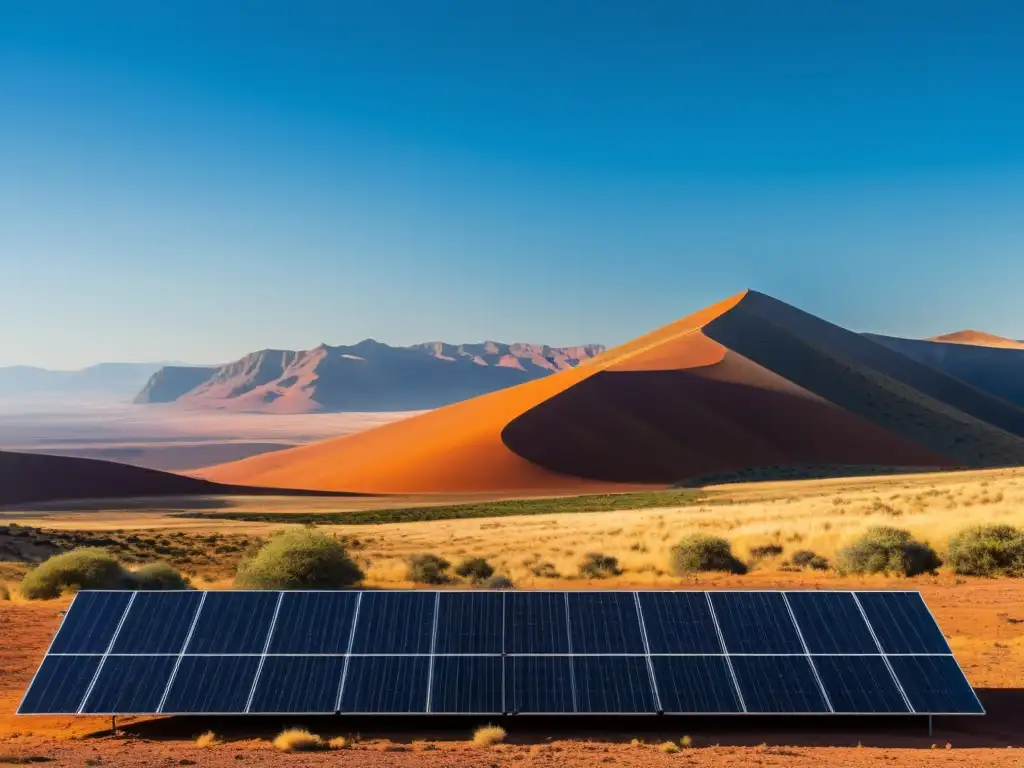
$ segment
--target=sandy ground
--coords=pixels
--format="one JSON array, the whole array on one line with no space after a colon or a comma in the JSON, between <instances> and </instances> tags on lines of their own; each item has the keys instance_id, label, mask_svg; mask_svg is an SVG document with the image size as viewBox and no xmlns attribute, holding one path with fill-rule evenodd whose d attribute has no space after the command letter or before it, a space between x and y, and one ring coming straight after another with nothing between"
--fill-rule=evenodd
<instances>
[{"instance_id":1,"label":"sandy ground","mask_svg":"<svg viewBox=\"0 0 1024 768\"><path fill-rule=\"evenodd\" d=\"M553 766L626 765L815 765L825 761L838 766L984 764L1019 768L1024 758L1024 734L1020 718L1024 703L1024 587L1010 580L916 580L898 585L921 589L989 713L979 718L937 718L934 735L928 738L924 723L916 719L899 722L849 719L832 723L773 720L770 727L753 718L734 721L688 719L589 722L508 720L508 743L487 749L471 747L469 739L478 722L466 720L433 725L419 721L348 721L338 718L315 719L301 723L223 718L124 718L124 736L111 737L106 718L20 717L13 714L68 601L5 604L2 609L4 629L0 643L0 757L45 757L64 765L116 765L120 766L278 764L284 760L297 765L323 764L464 766L523 765ZM283 726L303 724L325 737L361 735L351 750L283 757L269 742ZM759 579L757 586L798 588L814 586L801 574ZM694 746L674 754L662 754L655 745L684 736L691 736ZM219 745L199 749L191 740L210 728L223 740ZM728 579L714 586L730 586Z\"/></svg>"}]
</instances>

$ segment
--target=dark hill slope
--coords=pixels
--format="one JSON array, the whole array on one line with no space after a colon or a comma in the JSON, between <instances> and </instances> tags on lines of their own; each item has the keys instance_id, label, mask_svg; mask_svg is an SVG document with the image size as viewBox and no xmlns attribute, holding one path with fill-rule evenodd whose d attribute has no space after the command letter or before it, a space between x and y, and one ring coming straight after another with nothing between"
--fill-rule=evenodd
<instances>
[{"instance_id":1,"label":"dark hill slope","mask_svg":"<svg viewBox=\"0 0 1024 768\"><path fill-rule=\"evenodd\" d=\"M873 341L949 375L1012 404L1024 408L1024 349L973 345L962 343L953 344L936 341L916 340L866 334Z\"/></svg>"}]
</instances>

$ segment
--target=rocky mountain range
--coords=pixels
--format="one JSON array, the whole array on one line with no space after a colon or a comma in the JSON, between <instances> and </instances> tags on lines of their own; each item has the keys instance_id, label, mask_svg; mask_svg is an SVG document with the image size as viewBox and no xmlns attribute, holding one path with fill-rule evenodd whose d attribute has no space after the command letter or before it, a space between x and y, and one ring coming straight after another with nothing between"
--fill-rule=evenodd
<instances>
[{"instance_id":1,"label":"rocky mountain range","mask_svg":"<svg viewBox=\"0 0 1024 768\"><path fill-rule=\"evenodd\" d=\"M293 413L324 411L360 411L415 410L435 408L575 367L604 351L604 346L594 344L571 347L553 347L542 344L485 342L475 344L423 343L399 348L368 339L351 346L322 345L310 350L261 350L219 367L166 366L155 372L135 398L136 404L179 402L185 405L260 412Z\"/></svg>"}]
</instances>

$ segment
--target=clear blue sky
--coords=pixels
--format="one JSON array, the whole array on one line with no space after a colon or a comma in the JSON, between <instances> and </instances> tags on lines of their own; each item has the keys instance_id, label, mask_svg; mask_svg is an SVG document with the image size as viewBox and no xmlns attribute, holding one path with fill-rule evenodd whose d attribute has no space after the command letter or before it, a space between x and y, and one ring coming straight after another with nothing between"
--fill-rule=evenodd
<instances>
[{"instance_id":1,"label":"clear blue sky","mask_svg":"<svg viewBox=\"0 0 1024 768\"><path fill-rule=\"evenodd\" d=\"M233 0L154 2L6 0L0 14L0 363L74 367L102 360L224 361L254 349L354 342L369 335L385 342L504 340L618 343L746 287L758 289L854 329L918 336L971 327L1024 337L1024 2L962 0L577 2L550 0L327 2Z\"/></svg>"}]
</instances>

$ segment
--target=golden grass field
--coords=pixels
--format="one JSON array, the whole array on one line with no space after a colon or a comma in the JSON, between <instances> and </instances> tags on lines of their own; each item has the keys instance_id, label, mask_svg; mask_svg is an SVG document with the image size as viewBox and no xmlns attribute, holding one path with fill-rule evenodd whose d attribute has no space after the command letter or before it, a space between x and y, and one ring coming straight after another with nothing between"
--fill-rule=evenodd
<instances>
[{"instance_id":1,"label":"golden grass field","mask_svg":"<svg viewBox=\"0 0 1024 768\"><path fill-rule=\"evenodd\" d=\"M455 562L464 557L485 557L520 588L562 587L579 580L576 564L589 551L617 557L623 574L602 580L602 586L675 584L680 580L668 572L669 549L684 535L698 531L728 537L738 557L747 560L751 548L775 542L785 548L781 556L756 562L748 579L773 572L794 550L809 549L833 561L837 550L871 526L891 525L907 529L942 553L950 536L967 525L996 522L1024 526L1024 468L905 476L763 483L711 488L707 504L608 512L540 515L350 526L325 526L327 530L359 538L360 547L354 554L366 570L369 586L406 586L407 556L428 551ZM173 531L198 537L212 533L257 539L285 526L281 523L185 518L175 516L204 502L176 500L99 504L72 511L61 505L20 511L0 511L0 524L11 522L49 529L88 531ZM314 513L493 499L477 494L471 497L374 497L345 499L231 498L209 503L228 506L232 512ZM560 576L555 578L536 575L538 563L549 563ZM211 584L228 586L230 580L219 570ZM724 578L713 574L693 577L702 581Z\"/></svg>"}]
</instances>

